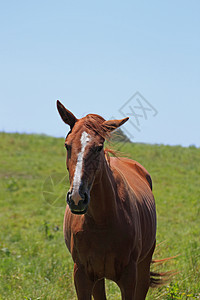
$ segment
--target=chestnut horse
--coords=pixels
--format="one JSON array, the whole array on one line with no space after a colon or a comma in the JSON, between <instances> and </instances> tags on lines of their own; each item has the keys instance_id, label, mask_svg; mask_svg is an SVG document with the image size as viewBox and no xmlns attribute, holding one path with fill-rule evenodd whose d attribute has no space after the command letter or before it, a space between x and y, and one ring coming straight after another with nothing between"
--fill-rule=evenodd
<instances>
[{"instance_id":1,"label":"chestnut horse","mask_svg":"<svg viewBox=\"0 0 200 300\"><path fill-rule=\"evenodd\" d=\"M89 300L93 296L95 300L105 300L105 278L114 281L119 287L124 300L139 300L145 298L151 283L150 268L156 241L156 212L154 198L152 192L152 182L149 173L137 162L128 158L112 157L108 160L103 149L105 140L111 132L126 122L128 118L106 121L98 115L90 114L82 118L78 119L57 100L57 108L62 119L71 129L66 138L65 145L67 152L67 167L69 174L70 188L67 194L67 204L64 220L64 233L65 241L74 261L74 281L78 300Z\"/></svg>"}]
</instances>

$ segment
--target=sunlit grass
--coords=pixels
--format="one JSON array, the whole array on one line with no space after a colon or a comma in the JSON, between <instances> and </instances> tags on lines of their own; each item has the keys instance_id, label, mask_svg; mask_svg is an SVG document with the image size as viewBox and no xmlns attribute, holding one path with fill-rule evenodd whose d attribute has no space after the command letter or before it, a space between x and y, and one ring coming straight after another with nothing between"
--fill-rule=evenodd
<instances>
[{"instance_id":1,"label":"sunlit grass","mask_svg":"<svg viewBox=\"0 0 200 300\"><path fill-rule=\"evenodd\" d=\"M0 299L76 299L72 277L73 263L64 243L62 228L63 218L65 207L65 192L68 188L68 182L59 179L66 176L64 140L38 135L25 135L0 133L0 262ZM198 299L200 295L200 182L200 150L194 147L186 148L157 145L125 144L120 150L142 164L152 175L153 183L153 189L157 205L158 222L157 243L161 243L156 249L154 257L158 259L178 255L178 257L158 267L165 271L174 270L178 272L165 287L149 291L147 299ZM113 282L106 281L108 299L120 299L119 289ZM44 191L47 186L51 190L50 183L51 178L55 182L51 193L58 196L55 204L51 202L51 196L45 196ZM119 144L115 147L119 148Z\"/></svg>"}]
</instances>

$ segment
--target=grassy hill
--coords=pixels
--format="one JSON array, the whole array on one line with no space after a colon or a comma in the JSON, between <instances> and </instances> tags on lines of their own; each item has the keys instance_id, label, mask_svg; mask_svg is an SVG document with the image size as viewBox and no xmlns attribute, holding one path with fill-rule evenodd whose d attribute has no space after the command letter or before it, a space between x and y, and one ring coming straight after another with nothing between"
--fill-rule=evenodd
<instances>
[{"instance_id":1,"label":"grassy hill","mask_svg":"<svg viewBox=\"0 0 200 300\"><path fill-rule=\"evenodd\" d=\"M10 134L0 133L0 270L0 299L76 299L72 278L73 264L64 242L62 230L63 217L65 208L65 197L69 184L66 176L64 140L40 135ZM200 149L193 147L187 148L156 145L134 144L129 143L122 145L118 143L116 147L123 146L121 149L124 154L140 162L152 175L154 196L156 200L158 217L157 246L154 258L158 259L178 255L178 257L162 265L153 268L164 270L175 270L179 272L167 285L158 289L150 290L147 299L199 299L200 295ZM115 284L107 282L108 299L120 299L119 291Z\"/></svg>"}]
</instances>

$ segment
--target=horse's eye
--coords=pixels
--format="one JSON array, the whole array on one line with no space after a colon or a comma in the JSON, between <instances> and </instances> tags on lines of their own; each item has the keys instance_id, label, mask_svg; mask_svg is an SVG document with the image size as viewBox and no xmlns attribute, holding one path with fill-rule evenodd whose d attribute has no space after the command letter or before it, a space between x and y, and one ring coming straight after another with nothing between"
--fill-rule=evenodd
<instances>
[{"instance_id":1,"label":"horse's eye","mask_svg":"<svg viewBox=\"0 0 200 300\"><path fill-rule=\"evenodd\" d=\"M69 151L70 146L69 145L65 143L65 145L64 145L67 151L68 149Z\"/></svg>"}]
</instances>

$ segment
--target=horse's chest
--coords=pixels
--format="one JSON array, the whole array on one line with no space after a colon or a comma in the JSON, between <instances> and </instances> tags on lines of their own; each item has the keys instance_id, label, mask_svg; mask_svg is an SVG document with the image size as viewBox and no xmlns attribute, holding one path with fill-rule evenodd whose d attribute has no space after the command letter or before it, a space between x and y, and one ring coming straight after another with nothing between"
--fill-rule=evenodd
<instances>
[{"instance_id":1,"label":"horse's chest","mask_svg":"<svg viewBox=\"0 0 200 300\"><path fill-rule=\"evenodd\" d=\"M95 232L79 232L74 235L74 248L72 253L73 259L84 266L86 271L91 278L99 279L100 278L105 277L109 279L117 279L125 265L127 264L128 256L127 254L128 250L126 243L121 238L121 240L117 234L118 233L98 231L100 232L93 231Z\"/></svg>"}]
</instances>

